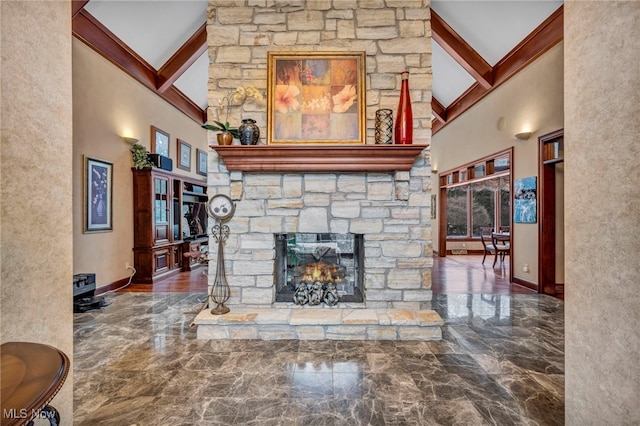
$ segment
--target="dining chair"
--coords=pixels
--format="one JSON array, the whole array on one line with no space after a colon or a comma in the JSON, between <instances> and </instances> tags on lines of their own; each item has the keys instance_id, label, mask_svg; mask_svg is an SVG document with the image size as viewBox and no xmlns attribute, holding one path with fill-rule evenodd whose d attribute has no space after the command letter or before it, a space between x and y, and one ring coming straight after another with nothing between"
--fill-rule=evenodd
<instances>
[{"instance_id":1,"label":"dining chair","mask_svg":"<svg viewBox=\"0 0 640 426\"><path fill-rule=\"evenodd\" d=\"M494 248L494 259L493 268L496 264L499 256L502 264L504 261L505 256L510 254L510 235L503 233L495 233L495 232L491 234L492 238L492 244Z\"/></svg>"},{"instance_id":2,"label":"dining chair","mask_svg":"<svg viewBox=\"0 0 640 426\"><path fill-rule=\"evenodd\" d=\"M481 241L483 246L483 250L484 250L482 263L483 265L486 258L487 253L494 254L495 250L492 240L492 234L495 228L489 227L480 227L480 233Z\"/></svg>"}]
</instances>

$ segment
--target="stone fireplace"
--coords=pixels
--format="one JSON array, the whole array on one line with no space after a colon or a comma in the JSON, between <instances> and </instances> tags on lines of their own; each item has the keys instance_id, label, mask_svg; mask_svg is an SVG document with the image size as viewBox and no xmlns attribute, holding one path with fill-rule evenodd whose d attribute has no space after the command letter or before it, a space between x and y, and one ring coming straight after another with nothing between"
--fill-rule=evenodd
<instances>
[{"instance_id":1,"label":"stone fireplace","mask_svg":"<svg viewBox=\"0 0 640 426\"><path fill-rule=\"evenodd\" d=\"M421 309L428 307L431 297L432 240L429 223L430 207L430 167L423 153L410 172L376 173L260 173L228 172L221 159L213 165L210 176L217 185L210 186L211 192L227 192L237 204L235 216L228 222L231 232L225 247L227 277L231 288L231 297L227 304L232 307L274 308L280 303L295 303L277 301L277 275L283 272L276 259L277 246L283 244L279 236L310 236L331 238L329 234L357 234L363 249L361 262L364 297L359 307L374 308L398 308ZM337 242L326 241L325 246L338 246Z\"/></svg>"},{"instance_id":2,"label":"stone fireplace","mask_svg":"<svg viewBox=\"0 0 640 426\"><path fill-rule=\"evenodd\" d=\"M313 50L366 51L366 122L367 147L336 148L342 155L332 168L334 152L328 146L325 153L281 150L247 146L234 158L224 157L222 148L235 155L232 147L218 147L213 131L209 134L208 194L225 193L237 203L235 216L228 222L231 232L225 247L226 272L231 291L229 315L199 318L198 338L326 339L439 339L441 319L430 309L432 253L430 217L432 176L429 152L431 113L431 44L428 0L406 0L389 2L347 2L327 1L259 2L260 6L249 6L249 2L210 1L208 28L210 65L209 104L214 105L239 84L266 89L268 50ZM398 148L372 145L375 112L378 108L397 108L401 72L409 69L414 122L414 145L419 145L407 167L380 165L380 159L395 158ZM332 273L345 282L334 284L340 299L337 304L297 304L291 299L304 280L299 262L312 263L310 259L340 267ZM253 117L266 135L267 109L250 103L230 112L229 121L240 122L241 118ZM279 250L304 252L307 248L297 242L308 237L318 244L296 260L277 254ZM276 155L286 155L289 166L280 168L272 162ZM337 241L339 235L355 235L353 244ZM349 277L348 262L358 265L358 272ZM216 119L214 106L208 112L210 121ZM309 292L317 280L307 280ZM320 280L326 291L333 286ZM357 151L368 152L366 161ZM200 324L213 326L201 331Z\"/></svg>"},{"instance_id":3,"label":"stone fireplace","mask_svg":"<svg viewBox=\"0 0 640 426\"><path fill-rule=\"evenodd\" d=\"M363 287L364 255L362 234L301 233L291 233L287 234L276 234L275 267L276 302L293 303L300 306L315 306L320 305L337 306L349 302L363 303L364 285Z\"/></svg>"},{"instance_id":4,"label":"stone fireplace","mask_svg":"<svg viewBox=\"0 0 640 426\"><path fill-rule=\"evenodd\" d=\"M440 338L441 319L431 308L431 268L433 263L430 218L430 196L431 174L426 149L416 160L411 170L383 173L267 173L228 171L220 157L209 163L210 192L227 192L236 203L236 215L227 223L231 232L224 249L226 273L232 295L227 303L231 310L227 315L213 316L205 310L197 317L198 337L208 339L323 339L424 340ZM330 264L344 266L351 262L359 264L362 283L362 300L342 300L336 304L298 305L291 299L293 289L283 293L278 287L278 278L290 272L294 283L303 281L296 267L312 259ZM315 239L315 244L305 242L301 252L308 250L307 256L297 260L277 258L278 246L284 251L307 239ZM354 256L350 247L340 247L335 235L355 235L354 246L361 246L361 252ZM213 284L215 262L210 262L209 284ZM209 259L216 259L215 244L209 244L214 248ZM338 261L338 252L349 253Z\"/></svg>"}]
</instances>

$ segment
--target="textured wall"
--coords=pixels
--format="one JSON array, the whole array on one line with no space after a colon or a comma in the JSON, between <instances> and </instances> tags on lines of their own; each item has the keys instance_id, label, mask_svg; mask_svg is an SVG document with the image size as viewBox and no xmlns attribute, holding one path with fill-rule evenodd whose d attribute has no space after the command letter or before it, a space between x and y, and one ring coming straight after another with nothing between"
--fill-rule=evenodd
<instances>
[{"instance_id":1,"label":"textured wall","mask_svg":"<svg viewBox=\"0 0 640 426\"><path fill-rule=\"evenodd\" d=\"M565 194L566 280L566 423L570 425L637 424L640 420L640 259L640 71L640 2L595 2L567 1L565 5Z\"/></svg>"},{"instance_id":2,"label":"textured wall","mask_svg":"<svg viewBox=\"0 0 640 426\"><path fill-rule=\"evenodd\" d=\"M122 136L127 134L138 138L141 145L150 148L150 126L154 125L170 134L170 156L173 160L174 173L203 178L195 173L195 162L196 148L207 150L207 133L201 126L132 78L80 41L73 39L73 169L75 178L73 184L74 273L95 272L98 287L106 285L127 277L126 262L133 262L133 197L132 164L130 146L123 141ZM83 233L83 190L84 156L105 160L113 163L113 231L101 233ZM192 145L191 159L192 165L190 173L177 168L177 137Z\"/></svg>"},{"instance_id":3,"label":"textured wall","mask_svg":"<svg viewBox=\"0 0 640 426\"><path fill-rule=\"evenodd\" d=\"M72 319L72 149L71 16L70 1L51 2L3 1L1 5L2 94L1 157L1 300L1 341L26 341L50 344L73 358ZM73 379L71 373L53 404L60 411L64 424L71 424Z\"/></svg>"},{"instance_id":4,"label":"textured wall","mask_svg":"<svg viewBox=\"0 0 640 426\"><path fill-rule=\"evenodd\" d=\"M432 162L439 172L443 172L514 146L514 157L512 167L512 178L516 179L538 175L538 136L563 128L563 43L559 43L519 73L482 100L460 117L433 136L431 150ZM538 255L538 224L514 224L513 275L528 281L537 283ZM534 132L528 141L519 141L513 136L528 126ZM438 228L434 222L434 241L438 241ZM524 273L521 268L525 263L529 265L530 273ZM504 128L499 128L497 124L501 116L504 120ZM447 248L454 248L454 243L448 243Z\"/></svg>"}]
</instances>

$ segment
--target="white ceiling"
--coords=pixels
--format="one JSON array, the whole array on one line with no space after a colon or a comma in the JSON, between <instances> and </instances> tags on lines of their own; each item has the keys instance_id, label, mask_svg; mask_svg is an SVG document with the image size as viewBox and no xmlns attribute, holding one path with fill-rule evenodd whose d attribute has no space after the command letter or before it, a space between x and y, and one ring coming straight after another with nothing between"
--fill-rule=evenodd
<instances>
[{"instance_id":1,"label":"white ceiling","mask_svg":"<svg viewBox=\"0 0 640 426\"><path fill-rule=\"evenodd\" d=\"M498 62L559 7L563 4L563 1L483 1L479 0L469 1L431 0L431 8L492 66ZM473 84L477 81L433 40L432 45L433 54L432 59L433 83L432 94L445 108L449 106Z\"/></svg>"},{"instance_id":2,"label":"white ceiling","mask_svg":"<svg viewBox=\"0 0 640 426\"><path fill-rule=\"evenodd\" d=\"M154 68L158 70L207 20L207 0L140 0L130 1L108 0L92 0L85 6L86 10ZM206 52L173 84L196 104L203 109L207 108L208 56Z\"/></svg>"},{"instance_id":3,"label":"white ceiling","mask_svg":"<svg viewBox=\"0 0 640 426\"><path fill-rule=\"evenodd\" d=\"M107 0L91 0L84 8L148 63L157 70L207 21L207 0L141 0L129 1ZM564 3L556 0L518 1L494 1L472 0L466 1L432 0L431 8L492 66L498 62L560 6ZM450 105L474 83L475 79L466 71L441 47L434 40L432 61L433 71L433 95L445 108ZM207 108L208 56L206 51L173 85L203 109Z\"/></svg>"},{"instance_id":4,"label":"white ceiling","mask_svg":"<svg viewBox=\"0 0 640 426\"><path fill-rule=\"evenodd\" d=\"M445 21L492 66L500 60L559 7L564 2L547 0L529 1L453 1L433 0L431 4L432 9Z\"/></svg>"}]
</instances>

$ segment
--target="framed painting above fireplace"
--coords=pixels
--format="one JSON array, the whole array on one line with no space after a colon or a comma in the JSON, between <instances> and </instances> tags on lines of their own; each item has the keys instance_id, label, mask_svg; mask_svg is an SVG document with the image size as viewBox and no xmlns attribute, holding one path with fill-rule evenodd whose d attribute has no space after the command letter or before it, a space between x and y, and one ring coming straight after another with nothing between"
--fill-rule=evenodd
<instances>
[{"instance_id":1,"label":"framed painting above fireplace","mask_svg":"<svg viewBox=\"0 0 640 426\"><path fill-rule=\"evenodd\" d=\"M267 144L366 144L365 65L365 52L268 52L268 103Z\"/></svg>"}]
</instances>

